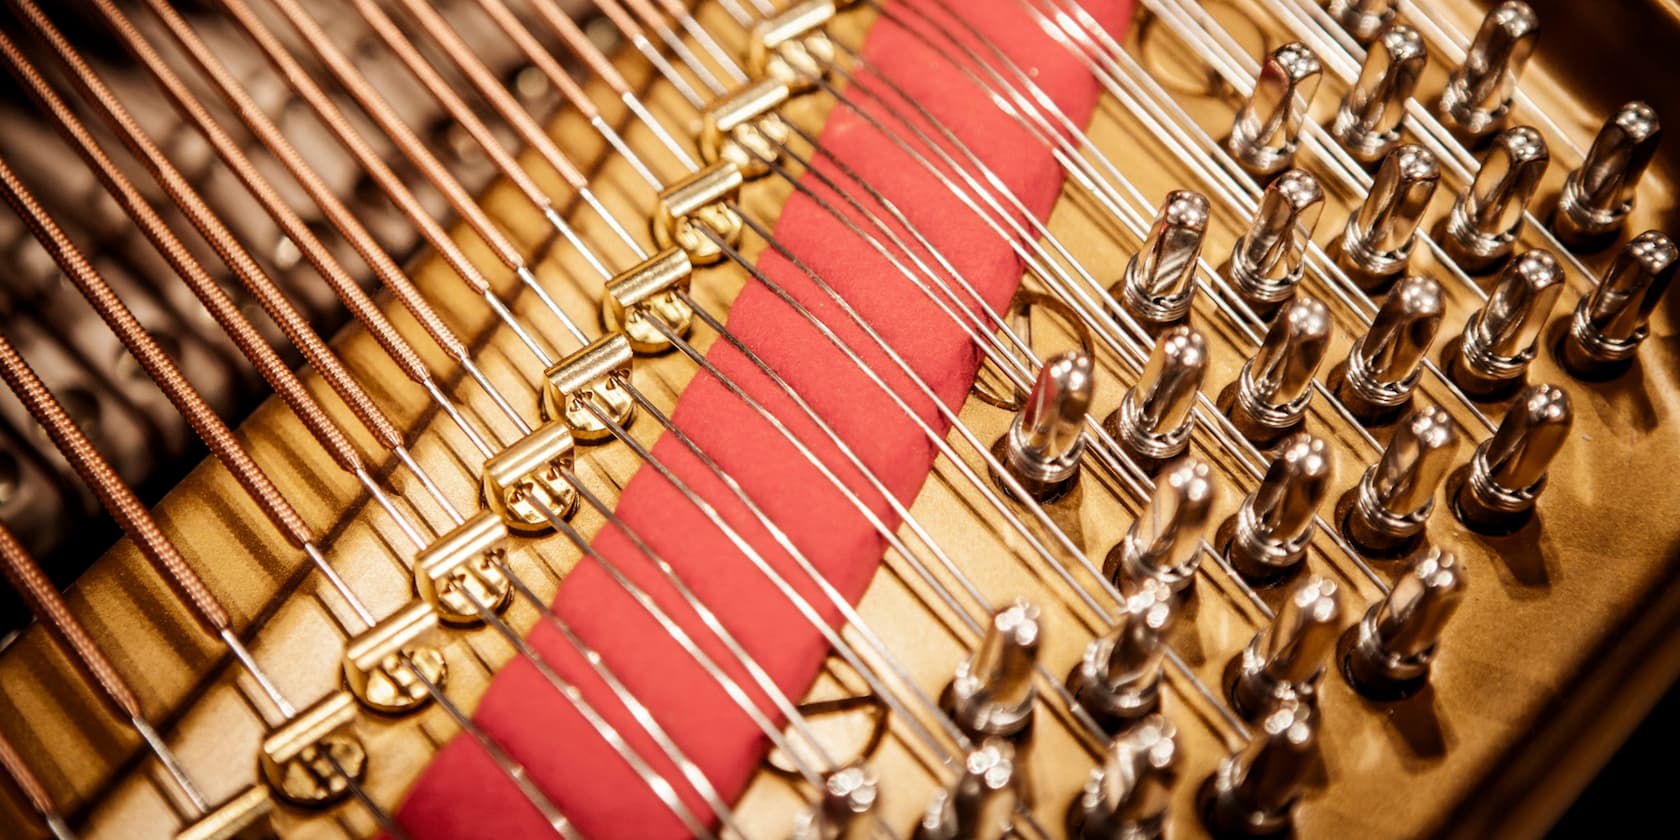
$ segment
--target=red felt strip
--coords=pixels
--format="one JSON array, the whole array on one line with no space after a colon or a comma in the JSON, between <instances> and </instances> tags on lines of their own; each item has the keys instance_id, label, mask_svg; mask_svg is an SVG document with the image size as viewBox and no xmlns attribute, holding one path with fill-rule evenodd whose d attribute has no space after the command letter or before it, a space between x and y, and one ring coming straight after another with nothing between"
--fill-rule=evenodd
<instances>
[{"instance_id":1,"label":"red felt strip","mask_svg":"<svg viewBox=\"0 0 1680 840\"><path fill-rule=\"evenodd\" d=\"M723 691L597 564L586 558L563 584L553 608L597 651L728 800L737 797L764 753L768 741ZM769 425L708 375L700 372L678 400L673 419L727 470L848 600L860 597L885 551L883 541L857 510ZM687 832L630 768L527 661L516 659L497 675L474 715L586 837L679 837ZM662 477L644 465L626 486L617 512L668 560L791 698L801 696L828 652L818 632L748 559ZM911 421L811 325L759 283L749 283L732 307L727 325L793 385L902 501L912 499L930 472L934 449ZM813 201L796 194L787 202L773 232L841 293L950 406L960 406L978 366L978 354L959 329L896 270ZM899 148L845 106L838 106L822 130L821 142L893 201L997 309L1008 303L1023 271L1007 245ZM1046 149L989 102L979 88L895 24L874 25L862 50L868 62L899 84L976 150L1033 212L1043 219L1060 190L1061 174ZM540 815L470 738L458 735L434 760L400 808L399 821L418 840L532 837L549 833ZM1010 54L1079 123L1089 118L1098 86L1065 49L1049 40L1013 0L967 0L959 4L968 20ZM555 670L573 683L704 819L709 811L613 695L553 627L539 623L528 639ZM666 435L653 451L698 491L833 624L838 613L743 506L678 442ZM844 339L936 429L945 426L896 369L800 270L768 249L759 265ZM740 354L719 340L708 357L781 419L864 499L873 493L799 410ZM753 683L623 534L608 528L594 545L644 588L750 690ZM1122 30L1131 0L1086 0L1085 7L1112 32ZM896 523L884 501L871 500L882 520Z\"/></svg>"}]
</instances>

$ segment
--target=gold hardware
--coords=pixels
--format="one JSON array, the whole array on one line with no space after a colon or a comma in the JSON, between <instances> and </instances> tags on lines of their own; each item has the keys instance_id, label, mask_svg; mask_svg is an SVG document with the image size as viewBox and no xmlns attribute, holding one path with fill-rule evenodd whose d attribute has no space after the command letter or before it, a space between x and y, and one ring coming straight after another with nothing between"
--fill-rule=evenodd
<instances>
[{"instance_id":1,"label":"gold hardware","mask_svg":"<svg viewBox=\"0 0 1680 840\"><path fill-rule=\"evenodd\" d=\"M617 381L618 377L629 377L633 356L630 340L621 333L609 333L555 364L546 371L542 408L547 419L562 419L577 441L588 443L603 441L611 437L611 430L583 404L587 400L620 427L627 427L634 417L634 403L625 387Z\"/></svg>"},{"instance_id":2,"label":"gold hardware","mask_svg":"<svg viewBox=\"0 0 1680 840\"><path fill-rule=\"evenodd\" d=\"M678 247L687 252L695 265L711 265L723 257L722 249L695 226L703 225L732 247L739 241L743 226L741 219L725 202L736 200L745 175L731 161L718 161L674 183L659 194L652 220L652 233L659 248Z\"/></svg>"},{"instance_id":3,"label":"gold hardware","mask_svg":"<svg viewBox=\"0 0 1680 840\"><path fill-rule=\"evenodd\" d=\"M511 599L511 585L498 566L498 562L505 553L506 528L501 519L488 511L482 511L437 540L417 557L415 563L415 586L421 598L435 610L442 621L456 625L471 625L481 620L477 604L499 612Z\"/></svg>"},{"instance_id":4,"label":"gold hardware","mask_svg":"<svg viewBox=\"0 0 1680 840\"><path fill-rule=\"evenodd\" d=\"M792 95L789 84L783 80L772 77L750 82L712 102L703 112L698 144L702 159L707 162L728 161L736 165L745 178L758 177L770 171L766 161L779 160L779 145L789 142L791 130L774 111Z\"/></svg>"},{"instance_id":5,"label":"gold hardware","mask_svg":"<svg viewBox=\"0 0 1680 840\"><path fill-rule=\"evenodd\" d=\"M549 421L484 463L482 481L482 492L487 506L510 530L525 535L546 533L552 526L547 514L562 517L570 516L577 500L576 491L563 477L562 470L569 469L573 462L574 438L564 422Z\"/></svg>"},{"instance_id":6,"label":"gold hardware","mask_svg":"<svg viewBox=\"0 0 1680 840\"><path fill-rule=\"evenodd\" d=\"M348 642L343 660L343 671L349 689L365 705L382 713L398 713L414 710L430 699L430 693L414 671L434 686L441 686L447 675L446 663L440 651L420 641L438 627L437 615L429 604L418 600L354 637Z\"/></svg>"},{"instance_id":7,"label":"gold hardware","mask_svg":"<svg viewBox=\"0 0 1680 840\"><path fill-rule=\"evenodd\" d=\"M322 806L338 800L348 793L351 783L364 777L367 757L365 749L351 728L357 717L354 698L348 692L340 691L327 696L272 733L262 742L259 760L262 775L274 792L288 803L305 806Z\"/></svg>"},{"instance_id":8,"label":"gold hardware","mask_svg":"<svg viewBox=\"0 0 1680 840\"><path fill-rule=\"evenodd\" d=\"M253 785L197 820L175 835L175 840L272 840L279 835L272 823L274 804L267 788Z\"/></svg>"},{"instance_id":9,"label":"gold hardware","mask_svg":"<svg viewBox=\"0 0 1680 840\"><path fill-rule=\"evenodd\" d=\"M834 0L805 0L773 14L759 22L751 33L746 56L746 66L752 75L777 79L787 84L795 94L815 88L815 80L825 75L835 58L836 48L822 27L838 13Z\"/></svg>"},{"instance_id":10,"label":"gold hardware","mask_svg":"<svg viewBox=\"0 0 1680 840\"><path fill-rule=\"evenodd\" d=\"M686 252L678 248L669 248L608 280L602 301L604 321L608 331L623 332L636 353L653 354L670 350L670 341L648 319L657 319L678 335L687 336L692 328L693 311L676 292L687 291L694 267Z\"/></svg>"}]
</instances>

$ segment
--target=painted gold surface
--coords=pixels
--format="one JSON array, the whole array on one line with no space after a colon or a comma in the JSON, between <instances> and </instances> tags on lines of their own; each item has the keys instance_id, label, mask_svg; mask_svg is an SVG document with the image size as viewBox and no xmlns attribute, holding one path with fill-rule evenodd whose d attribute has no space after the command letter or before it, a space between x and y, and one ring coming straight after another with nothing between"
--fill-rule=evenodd
<instances>
[{"instance_id":1,"label":"painted gold surface","mask_svg":"<svg viewBox=\"0 0 1680 840\"><path fill-rule=\"evenodd\" d=\"M1463 530L1441 500L1429 537L1457 551L1471 578L1468 597L1446 634L1431 689L1400 705L1367 704L1333 674L1325 682L1322 766L1297 813L1302 837L1397 837L1433 833L1537 832L1558 812L1680 666L1670 633L1680 602L1674 579L1680 528L1672 471L1679 458L1675 297L1658 309L1636 367L1610 384L1581 384L1560 371L1548 347L1589 278L1572 276L1529 377L1567 387L1577 409L1573 439L1553 466L1536 523L1508 538L1486 539ZM72 606L111 653L208 797L219 804L254 781L264 728L225 661L125 542L69 592ZM162 525L229 606L257 656L299 708L341 687L342 634L332 615L338 601L268 527L221 467L207 462L156 509ZM158 771L37 627L0 656L0 729L26 752L54 796L90 837L163 837L181 827ZM283 406L272 401L240 429L254 454L312 525L325 532L328 557L381 617L411 600L409 543L321 453ZM1043 659L1051 673L1067 673L1101 624L994 519L950 463L940 462L913 508L993 602L1027 596L1045 611ZM930 694L938 692L972 641L953 618L939 611L904 559L890 554L860 608ZM480 456L456 431L439 422L364 333L354 329L336 341L344 360L408 433L413 452L460 507L477 505ZM1589 144L1599 115L1646 90L1597 78L1576 59L1596 47L1570 40L1569 9L1544 10L1549 32L1522 85L1578 149ZM476 359L528 418L535 419L542 370L440 264L422 263L415 275L462 333L476 337ZM1200 575L1195 599L1171 639L1192 670L1211 687L1260 625L1260 614L1219 571ZM367 790L392 806L455 727L435 706L409 717L362 716L355 728L368 752ZM1196 788L1237 740L1210 705L1169 669L1164 701L1186 758L1172 813L1174 837L1200 836L1192 805ZM1223 137L1236 104L1157 20L1136 24L1127 45L1214 137ZM545 248L545 222L510 189L496 188L482 199L531 252L542 251L537 275L580 322L599 319L601 283L567 247ZM1137 118L1104 99L1089 132L1151 201L1179 186L1202 187ZM1046 703L1029 760L1040 822L1055 831L1094 758ZM1096 565L1131 524L1139 500L1088 465L1080 486L1051 511ZM1101 282L1114 281L1138 242L1081 195L1059 204L1050 226ZM907 831L932 791L933 777L894 720L873 759L882 778L888 824ZM496 668L515 654L492 629L449 629L434 637L448 664L450 698L471 709ZM552 129L574 156L597 160L593 184L624 219L645 218L655 199L622 161L613 160L586 126L567 115ZM1307 427L1332 443L1339 478L1321 513L1332 522L1342 494L1377 455L1319 396ZM578 557L561 536L511 542L508 562L542 597L550 596ZM783 835L800 800L785 778L764 770L749 788L738 810L755 835ZM1191 318L1210 338L1209 395L1226 388L1252 348L1200 295ZM373 821L351 802L320 813L280 806L275 820L288 837L344 837L373 833ZM1630 230L1677 230L1672 143L1645 179ZM1226 520L1257 481L1200 428L1191 451L1213 462L1222 492L1213 521ZM1378 591L1320 534L1306 563L1350 594L1349 617L1360 615ZM1209 6L1253 54L1284 39L1258 2L1229 0ZM623 485L636 465L622 445L579 448L579 473L594 486ZM680 356L638 361L636 383L668 406L694 371ZM693 294L720 313L745 279L726 265L696 268ZM1093 413L1102 417L1117 405L1132 375L1100 352ZM1205 256L1220 263L1247 219L1215 199ZM1355 199L1326 177L1327 205L1315 240L1326 246L1337 237ZM1447 312L1435 359L1479 303L1466 289L1446 281ZM1550 133L1553 162L1534 207L1547 209L1578 154ZM528 294L511 307L562 353L574 344ZM983 441L1002 435L1010 414L976 398L961 413ZM665 85L647 86L654 112L693 133L700 122ZM763 178L741 192L747 210L770 219L790 188ZM1489 433L1427 375L1417 399L1445 407L1478 442ZM511 442L515 432L470 385L453 388L466 410ZM1074 342L1073 332L1039 309L1033 331L1044 356ZM813 700L855 694L862 681L837 665L812 688ZM1339 304L1336 335L1322 379L1362 330ZM1464 184L1446 176L1422 228L1433 231ZM804 126L820 126L827 104L804 95L783 112ZM869 12L849 10L830 25L838 40L858 44ZM1311 113L1326 124L1343 87L1329 72ZM574 213L584 235L627 263L596 218ZM701 15L736 50L748 41L709 4ZM418 482L387 464L383 476L404 499L423 499ZM11 796L0 797L0 827L33 825ZM1480 10L1454 2L1446 10L1462 32L1473 31ZM1441 90L1446 68L1437 55L1420 88L1426 98ZM657 143L632 126L629 141L663 166ZM515 628L530 627L536 614L517 599L507 615ZM633 79L646 79L645 62L628 56L619 63ZM441 529L445 518L424 500L416 514ZM601 520L585 507L574 519L589 534ZM391 306L398 327L420 339L407 315ZM1428 254L1418 249L1412 271L1431 271ZM641 422L631 431L651 442L654 424ZM504 293L515 287L505 272L491 272ZM1649 25L1676 27L1651 6ZM1305 151L1300 162L1319 173L1325 168ZM694 341L704 349L713 337L699 327ZM1311 277L1303 290L1327 297Z\"/></svg>"}]
</instances>

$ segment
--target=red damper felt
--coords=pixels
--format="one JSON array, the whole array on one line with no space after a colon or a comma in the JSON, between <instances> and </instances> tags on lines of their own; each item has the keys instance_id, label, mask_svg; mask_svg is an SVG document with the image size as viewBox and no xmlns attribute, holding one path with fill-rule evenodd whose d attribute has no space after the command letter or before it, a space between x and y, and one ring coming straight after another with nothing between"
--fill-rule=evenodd
<instances>
[{"instance_id":1,"label":"red damper felt","mask_svg":"<svg viewBox=\"0 0 1680 840\"><path fill-rule=\"evenodd\" d=\"M553 610L595 649L729 803L740 793L767 749L768 740L726 693L594 560L585 557L561 586ZM860 598L880 562L885 542L855 507L754 411L702 371L678 399L673 420L741 486L846 600ZM668 838L689 833L635 772L529 662L517 657L496 676L473 716L586 837ZM665 478L644 464L628 482L617 509L627 524L659 551L791 698L802 696L830 650L814 626L746 556ZM912 499L930 473L935 448L899 408L806 320L759 282L749 282L729 313L727 326L800 393L902 501ZM774 235L830 285L953 407L962 404L980 357L964 333L892 265L809 198L795 193L774 225ZM999 110L973 82L901 27L883 19L871 28L862 50L869 67L889 78L963 139L1040 219L1047 215L1062 185L1062 173L1045 147ZM1007 305L1024 271L1009 245L891 140L844 104L835 107L821 134L821 144L893 201L997 310ZM459 734L436 757L409 793L396 818L416 840L537 837L550 833L545 820L473 739ZM1024 68L1082 126L1095 105L1099 85L1066 48L1051 40L1014 0L965 0L954 7ZM540 621L527 640L706 821L711 811L638 723L555 627ZM653 449L832 625L839 611L726 486L678 441L665 434ZM802 270L768 248L759 262L765 273L817 315L935 429L946 426L896 367ZM719 339L707 356L795 432L891 526L898 520L801 411L743 356ZM610 527L593 541L596 548L651 594L768 711L773 710L752 681L629 539ZM1112 32L1121 33L1130 14L1130 0L1086 0L1085 8ZM880 94L898 115L915 113L865 71L853 83ZM904 128L854 87L846 96L900 133ZM835 207L854 212L808 173L802 180ZM574 549L556 535L545 548L560 554ZM844 185L834 168L818 159L817 165Z\"/></svg>"}]
</instances>

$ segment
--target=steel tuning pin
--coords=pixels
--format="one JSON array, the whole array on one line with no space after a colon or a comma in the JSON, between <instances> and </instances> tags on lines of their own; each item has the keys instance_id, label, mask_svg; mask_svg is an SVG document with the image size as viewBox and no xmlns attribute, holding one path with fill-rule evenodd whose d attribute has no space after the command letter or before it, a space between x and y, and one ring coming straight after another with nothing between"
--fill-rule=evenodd
<instances>
[{"instance_id":1,"label":"steel tuning pin","mask_svg":"<svg viewBox=\"0 0 1680 840\"><path fill-rule=\"evenodd\" d=\"M1135 385L1124 396L1120 406L1103 421L1106 429L1146 471L1151 473L1186 450L1194 424L1194 409L1208 363L1206 341L1198 331L1185 323L1168 329L1160 335Z\"/></svg>"},{"instance_id":2,"label":"steel tuning pin","mask_svg":"<svg viewBox=\"0 0 1680 840\"><path fill-rule=\"evenodd\" d=\"M1196 291L1195 273L1210 213L1209 199L1199 193L1188 190L1174 190L1167 195L1138 253L1129 260L1121 280L1114 292L1124 307L1134 316L1149 325L1164 326L1179 322L1187 316Z\"/></svg>"},{"instance_id":3,"label":"steel tuning pin","mask_svg":"<svg viewBox=\"0 0 1680 840\"><path fill-rule=\"evenodd\" d=\"M1084 448L1083 423L1091 401L1093 386L1093 369L1090 357L1082 351L1072 350L1051 357L1042 365L1028 398L1001 442L1003 465L1031 496L1040 501L1049 501L1064 495L1077 481L1080 457Z\"/></svg>"},{"instance_id":4,"label":"steel tuning pin","mask_svg":"<svg viewBox=\"0 0 1680 840\"><path fill-rule=\"evenodd\" d=\"M1039 609L1030 603L1018 601L994 613L974 654L959 666L947 692L949 709L956 724L972 737L1011 736L1022 733L1030 726L1036 693L1033 677L1040 645L1042 628Z\"/></svg>"},{"instance_id":5,"label":"steel tuning pin","mask_svg":"<svg viewBox=\"0 0 1680 840\"><path fill-rule=\"evenodd\" d=\"M1013 818L1020 796L1020 769L1016 765L1015 750L1009 742L994 738L985 741L966 756L958 778L951 788L936 792L916 832L916 840L991 840L1011 835Z\"/></svg>"},{"instance_id":6,"label":"steel tuning pin","mask_svg":"<svg viewBox=\"0 0 1680 840\"><path fill-rule=\"evenodd\" d=\"M1655 111L1644 102L1625 103L1606 121L1579 167L1566 176L1551 225L1563 243L1572 248L1591 247L1604 244L1617 235L1635 202L1638 182L1653 158L1661 136L1660 122Z\"/></svg>"},{"instance_id":7,"label":"steel tuning pin","mask_svg":"<svg viewBox=\"0 0 1680 840\"><path fill-rule=\"evenodd\" d=\"M1152 579L1143 580L1127 595L1112 628L1089 644L1070 681L1077 701L1105 731L1113 735L1159 709L1159 685L1166 642L1163 637L1174 619L1174 592L1163 583Z\"/></svg>"},{"instance_id":8,"label":"steel tuning pin","mask_svg":"<svg viewBox=\"0 0 1680 840\"><path fill-rule=\"evenodd\" d=\"M1411 548L1423 531L1434 506L1434 494L1451 467L1459 436L1456 425L1442 408L1430 406L1415 410L1396 428L1380 459L1362 475L1343 525L1344 534L1365 553L1381 556L1394 556Z\"/></svg>"},{"instance_id":9,"label":"steel tuning pin","mask_svg":"<svg viewBox=\"0 0 1680 840\"><path fill-rule=\"evenodd\" d=\"M1105 558L1104 572L1115 580L1123 592L1133 592L1150 581L1165 585L1172 592L1181 593L1192 584L1199 561L1199 547L1215 493L1208 464L1187 456L1172 464L1157 477L1154 490L1144 509L1123 538Z\"/></svg>"},{"instance_id":10,"label":"steel tuning pin","mask_svg":"<svg viewBox=\"0 0 1680 840\"><path fill-rule=\"evenodd\" d=\"M1128 731L1112 739L1105 752L1102 764L1094 769L1070 812L1069 836L1078 840L1156 840L1164 836L1166 813L1181 763L1175 726L1161 715L1150 715Z\"/></svg>"},{"instance_id":11,"label":"steel tuning pin","mask_svg":"<svg viewBox=\"0 0 1680 840\"><path fill-rule=\"evenodd\" d=\"M1536 44L1540 29L1538 16L1526 3L1509 0L1498 5L1486 16L1468 49L1464 60L1451 74L1441 97L1440 112L1444 124L1473 144L1502 129L1510 114L1512 98L1518 79Z\"/></svg>"},{"instance_id":12,"label":"steel tuning pin","mask_svg":"<svg viewBox=\"0 0 1680 840\"><path fill-rule=\"evenodd\" d=\"M1226 559L1248 581L1264 584L1281 580L1298 569L1315 530L1316 513L1334 478L1334 461L1327 441L1303 432L1286 438L1258 488L1243 501L1235 518L1230 539L1223 549Z\"/></svg>"},{"instance_id":13,"label":"steel tuning pin","mask_svg":"<svg viewBox=\"0 0 1680 840\"><path fill-rule=\"evenodd\" d=\"M1430 667L1435 657L1441 632L1461 603L1466 587L1465 570L1452 553L1428 546L1417 553L1387 595L1368 610L1356 626L1340 665L1344 675L1357 692L1374 700L1399 700L1416 693L1427 681Z\"/></svg>"},{"instance_id":14,"label":"steel tuning pin","mask_svg":"<svg viewBox=\"0 0 1680 840\"><path fill-rule=\"evenodd\" d=\"M1252 441L1265 445L1294 430L1304 415L1313 393L1312 382L1329 346L1331 318L1328 308L1318 300L1302 296L1293 300L1275 317L1255 354L1246 362L1238 377L1230 413L1238 429Z\"/></svg>"},{"instance_id":15,"label":"steel tuning pin","mask_svg":"<svg viewBox=\"0 0 1680 840\"><path fill-rule=\"evenodd\" d=\"M1250 225L1233 247L1228 266L1229 278L1240 295L1264 315L1294 296L1304 269L1304 256L1324 203L1322 188L1312 175L1299 169L1286 171L1266 187Z\"/></svg>"},{"instance_id":16,"label":"steel tuning pin","mask_svg":"<svg viewBox=\"0 0 1680 840\"><path fill-rule=\"evenodd\" d=\"M879 781L873 770L862 764L849 764L825 774L818 801L798 816L792 836L796 840L862 840L871 834L868 817L875 810L879 797Z\"/></svg>"},{"instance_id":17,"label":"steel tuning pin","mask_svg":"<svg viewBox=\"0 0 1680 840\"><path fill-rule=\"evenodd\" d=\"M1427 47L1419 34L1411 28L1401 24L1385 31L1371 43L1359 75L1342 100L1331 126L1331 135L1360 163L1369 165L1383 159L1399 144L1406 106L1428 61Z\"/></svg>"},{"instance_id":18,"label":"steel tuning pin","mask_svg":"<svg viewBox=\"0 0 1680 840\"><path fill-rule=\"evenodd\" d=\"M1354 342L1336 388L1337 396L1355 417L1365 423L1382 423L1393 419L1405 409L1422 372L1422 363L1439 329L1443 315L1443 292L1438 282L1429 277L1411 276L1397 284L1376 314L1368 331Z\"/></svg>"},{"instance_id":19,"label":"steel tuning pin","mask_svg":"<svg viewBox=\"0 0 1680 840\"><path fill-rule=\"evenodd\" d=\"M1327 11L1360 45L1370 46L1384 33L1397 14L1398 0L1330 0Z\"/></svg>"},{"instance_id":20,"label":"steel tuning pin","mask_svg":"<svg viewBox=\"0 0 1680 840\"><path fill-rule=\"evenodd\" d=\"M1203 791L1202 815L1215 836L1267 836L1282 833L1291 826L1291 811L1316 760L1318 721L1310 705L1294 701L1275 708L1262 719L1246 745L1223 760Z\"/></svg>"},{"instance_id":21,"label":"steel tuning pin","mask_svg":"<svg viewBox=\"0 0 1680 840\"><path fill-rule=\"evenodd\" d=\"M1415 233L1439 183L1439 166L1435 156L1422 146L1406 145L1395 148L1383 160L1365 200L1358 210L1350 215L1341 240L1338 262L1363 289L1374 292L1383 289L1406 270L1415 239Z\"/></svg>"},{"instance_id":22,"label":"steel tuning pin","mask_svg":"<svg viewBox=\"0 0 1680 840\"><path fill-rule=\"evenodd\" d=\"M1305 580L1291 592L1279 608L1271 625L1261 630L1238 657L1231 693L1234 709L1251 721L1261 720L1277 706L1294 701L1311 702L1341 630L1342 608L1340 591L1332 581L1315 575Z\"/></svg>"},{"instance_id":23,"label":"steel tuning pin","mask_svg":"<svg viewBox=\"0 0 1680 840\"><path fill-rule=\"evenodd\" d=\"M1549 152L1540 133L1528 126L1519 126L1501 133L1495 138L1467 192L1455 204L1446 220L1444 245L1449 256L1468 272L1477 273L1490 269L1509 256L1523 227L1525 210L1549 162Z\"/></svg>"},{"instance_id":24,"label":"steel tuning pin","mask_svg":"<svg viewBox=\"0 0 1680 840\"><path fill-rule=\"evenodd\" d=\"M1626 369L1648 332L1647 320L1680 266L1680 251L1669 237L1659 231L1647 231L1636 236L1624 247L1599 283L1580 300L1572 315L1559 357L1566 368L1577 376L1593 379L1616 375Z\"/></svg>"},{"instance_id":25,"label":"steel tuning pin","mask_svg":"<svg viewBox=\"0 0 1680 840\"><path fill-rule=\"evenodd\" d=\"M1469 471L1454 500L1459 519L1474 530L1492 534L1507 533L1526 521L1546 483L1548 467L1568 437L1573 418L1571 402L1566 392L1553 385L1534 385L1521 392L1491 438L1479 445L1471 458Z\"/></svg>"},{"instance_id":26,"label":"steel tuning pin","mask_svg":"<svg viewBox=\"0 0 1680 840\"><path fill-rule=\"evenodd\" d=\"M1459 353L1452 357L1449 368L1454 380L1471 396L1488 397L1503 395L1520 386L1529 365L1537 353L1538 339L1563 287L1564 275L1555 257L1546 250L1526 251L1506 268L1484 307L1470 316L1463 333Z\"/></svg>"},{"instance_id":27,"label":"steel tuning pin","mask_svg":"<svg viewBox=\"0 0 1680 840\"><path fill-rule=\"evenodd\" d=\"M1263 62L1250 97L1237 112L1230 135L1226 142L1226 149L1244 170L1258 177L1270 176L1290 166L1298 146L1300 130L1320 80L1322 68L1318 56L1302 42L1292 42L1275 49Z\"/></svg>"}]
</instances>

